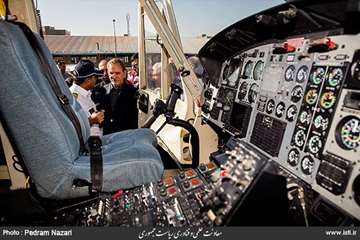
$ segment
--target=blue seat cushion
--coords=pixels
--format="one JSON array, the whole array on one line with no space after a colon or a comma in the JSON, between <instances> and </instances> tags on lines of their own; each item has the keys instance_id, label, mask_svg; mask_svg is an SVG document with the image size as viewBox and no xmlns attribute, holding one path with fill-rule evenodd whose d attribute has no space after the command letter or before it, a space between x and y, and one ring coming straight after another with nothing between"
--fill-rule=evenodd
<instances>
[{"instance_id":1,"label":"blue seat cushion","mask_svg":"<svg viewBox=\"0 0 360 240\"><path fill-rule=\"evenodd\" d=\"M0 66L0 106L2 121L7 127L8 133L12 138L17 149L40 196L45 198L60 199L74 198L88 195L88 187L72 188L73 179L80 178L90 181L90 163L89 156L79 156L80 145L74 126L63 111L44 74L33 49L19 27L8 22L0 21L0 51L2 60ZM155 147L156 141L154 131L143 129L137 129L104 136L103 143L103 190L108 191L135 186L159 179L164 171L160 156ZM48 63L62 91L69 99L69 103L72 107L81 124L82 134L85 140L89 137L90 129L87 116L70 92L55 64L49 51L42 39L37 37L46 55Z\"/></svg>"}]
</instances>

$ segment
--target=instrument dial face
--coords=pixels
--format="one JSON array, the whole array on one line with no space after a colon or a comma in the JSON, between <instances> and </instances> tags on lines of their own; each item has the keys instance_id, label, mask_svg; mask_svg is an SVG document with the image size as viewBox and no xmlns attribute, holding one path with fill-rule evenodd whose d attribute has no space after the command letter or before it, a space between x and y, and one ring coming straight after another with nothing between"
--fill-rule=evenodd
<instances>
[{"instance_id":1,"label":"instrument dial face","mask_svg":"<svg viewBox=\"0 0 360 240\"><path fill-rule=\"evenodd\" d=\"M305 143L306 138L306 134L305 134L304 130L298 130L295 134L294 138L295 142L295 145L299 147L302 147Z\"/></svg>"},{"instance_id":2,"label":"instrument dial face","mask_svg":"<svg viewBox=\"0 0 360 240\"><path fill-rule=\"evenodd\" d=\"M329 120L328 118L324 118L320 115L318 115L314 120L314 124L315 128L320 129L322 129L324 131L326 130L329 124Z\"/></svg>"},{"instance_id":3,"label":"instrument dial face","mask_svg":"<svg viewBox=\"0 0 360 240\"><path fill-rule=\"evenodd\" d=\"M323 80L325 76L326 71L324 67L319 67L317 68L316 68L314 72L313 71L311 79L313 83L317 85L321 83Z\"/></svg>"},{"instance_id":4,"label":"instrument dial face","mask_svg":"<svg viewBox=\"0 0 360 240\"><path fill-rule=\"evenodd\" d=\"M260 60L260 61L257 62L254 68L253 77L254 80L260 80L262 76L264 68L264 62Z\"/></svg>"},{"instance_id":5,"label":"instrument dial face","mask_svg":"<svg viewBox=\"0 0 360 240\"><path fill-rule=\"evenodd\" d=\"M303 98L303 88L300 86L296 86L292 89L291 94L291 101L295 103L299 101Z\"/></svg>"},{"instance_id":6,"label":"instrument dial face","mask_svg":"<svg viewBox=\"0 0 360 240\"><path fill-rule=\"evenodd\" d=\"M282 102L280 102L276 107L275 115L279 118L280 118L284 115L285 111L285 107L286 108L284 103Z\"/></svg>"},{"instance_id":7,"label":"instrument dial face","mask_svg":"<svg viewBox=\"0 0 360 240\"><path fill-rule=\"evenodd\" d=\"M297 166L300 161L300 153L298 149L294 148L290 150L288 156L288 163L292 166L294 167Z\"/></svg>"},{"instance_id":8,"label":"instrument dial face","mask_svg":"<svg viewBox=\"0 0 360 240\"><path fill-rule=\"evenodd\" d=\"M245 97L247 92L248 84L247 82L243 82L240 86L238 95L238 99L240 100L244 100Z\"/></svg>"},{"instance_id":9,"label":"instrument dial face","mask_svg":"<svg viewBox=\"0 0 360 240\"><path fill-rule=\"evenodd\" d=\"M293 81L295 77L295 67L293 65L289 65L291 66L288 66L285 72L285 76L284 76L286 81Z\"/></svg>"},{"instance_id":10,"label":"instrument dial face","mask_svg":"<svg viewBox=\"0 0 360 240\"><path fill-rule=\"evenodd\" d=\"M228 82L229 86L233 87L237 86L238 79L239 69L235 70L228 78Z\"/></svg>"},{"instance_id":11,"label":"instrument dial face","mask_svg":"<svg viewBox=\"0 0 360 240\"><path fill-rule=\"evenodd\" d=\"M248 61L245 66L244 69L243 76L241 76L245 79L246 79L250 78L252 71L253 66L253 62L252 61Z\"/></svg>"},{"instance_id":12,"label":"instrument dial face","mask_svg":"<svg viewBox=\"0 0 360 240\"><path fill-rule=\"evenodd\" d=\"M322 144L323 145L321 140L319 136L312 136L309 141L308 146L310 152L314 154L317 154L320 150L322 148Z\"/></svg>"},{"instance_id":13,"label":"instrument dial face","mask_svg":"<svg viewBox=\"0 0 360 240\"><path fill-rule=\"evenodd\" d=\"M310 114L306 111L302 111L300 114L300 122L305 125L309 125L310 123L311 114Z\"/></svg>"},{"instance_id":14,"label":"instrument dial face","mask_svg":"<svg viewBox=\"0 0 360 240\"><path fill-rule=\"evenodd\" d=\"M330 72L328 82L329 80L329 85L333 87L336 87L342 80L344 76L343 70L340 68L335 68Z\"/></svg>"},{"instance_id":15,"label":"instrument dial face","mask_svg":"<svg viewBox=\"0 0 360 240\"><path fill-rule=\"evenodd\" d=\"M286 114L286 120L288 120L290 122L294 121L296 117L297 111L297 107L294 105L292 105L287 109Z\"/></svg>"},{"instance_id":16,"label":"instrument dial face","mask_svg":"<svg viewBox=\"0 0 360 240\"><path fill-rule=\"evenodd\" d=\"M303 173L307 175L311 175L314 171L314 167L315 163L312 157L310 156L305 156L301 161L301 169Z\"/></svg>"},{"instance_id":17,"label":"instrument dial face","mask_svg":"<svg viewBox=\"0 0 360 240\"><path fill-rule=\"evenodd\" d=\"M269 115L270 114L274 111L275 107L275 104L274 100L270 99L267 104L266 107L266 111Z\"/></svg>"},{"instance_id":18,"label":"instrument dial face","mask_svg":"<svg viewBox=\"0 0 360 240\"><path fill-rule=\"evenodd\" d=\"M312 89L308 91L305 97L305 100L308 105L312 105L315 104L318 97L318 93L317 93L316 89Z\"/></svg>"},{"instance_id":19,"label":"instrument dial face","mask_svg":"<svg viewBox=\"0 0 360 240\"><path fill-rule=\"evenodd\" d=\"M349 116L340 121L340 122L337 128L337 141L342 148L349 150L355 149L355 148L359 147L360 143L360 119L354 116Z\"/></svg>"},{"instance_id":20,"label":"instrument dial face","mask_svg":"<svg viewBox=\"0 0 360 240\"><path fill-rule=\"evenodd\" d=\"M336 101L336 97L333 92L325 92L321 97L320 102L320 106L325 109L329 109L333 107Z\"/></svg>"},{"instance_id":21,"label":"instrument dial face","mask_svg":"<svg viewBox=\"0 0 360 240\"><path fill-rule=\"evenodd\" d=\"M222 76L223 80L227 79L227 77L229 73L229 66L230 65L226 64L223 70L223 75Z\"/></svg>"},{"instance_id":22,"label":"instrument dial face","mask_svg":"<svg viewBox=\"0 0 360 240\"><path fill-rule=\"evenodd\" d=\"M307 66L303 66L301 67L300 67L297 73L296 77L296 81L299 83L300 83L304 82L307 78L309 70Z\"/></svg>"},{"instance_id":23,"label":"instrument dial face","mask_svg":"<svg viewBox=\"0 0 360 240\"><path fill-rule=\"evenodd\" d=\"M248 99L249 103L252 103L256 101L258 90L259 92L259 85L255 83L253 83L250 87L248 95Z\"/></svg>"}]
</instances>

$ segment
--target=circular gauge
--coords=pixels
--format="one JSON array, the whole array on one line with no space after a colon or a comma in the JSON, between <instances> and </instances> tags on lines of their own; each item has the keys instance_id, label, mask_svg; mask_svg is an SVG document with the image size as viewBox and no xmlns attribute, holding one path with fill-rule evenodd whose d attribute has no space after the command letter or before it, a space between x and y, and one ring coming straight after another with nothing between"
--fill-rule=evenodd
<instances>
[{"instance_id":1,"label":"circular gauge","mask_svg":"<svg viewBox=\"0 0 360 240\"><path fill-rule=\"evenodd\" d=\"M352 64L351 69L351 77L355 82L360 81L360 60L358 60Z\"/></svg>"},{"instance_id":2,"label":"circular gauge","mask_svg":"<svg viewBox=\"0 0 360 240\"><path fill-rule=\"evenodd\" d=\"M296 117L297 111L297 107L294 105L292 105L287 109L286 114L286 120L290 122L294 121Z\"/></svg>"},{"instance_id":3,"label":"circular gauge","mask_svg":"<svg viewBox=\"0 0 360 240\"><path fill-rule=\"evenodd\" d=\"M354 194L354 198L357 204L360 206L360 175L358 175L355 179L353 183L352 189Z\"/></svg>"},{"instance_id":4,"label":"circular gauge","mask_svg":"<svg viewBox=\"0 0 360 240\"><path fill-rule=\"evenodd\" d=\"M300 117L299 118L301 123L305 125L309 125L311 116L312 115L307 112L307 111L303 111L300 113Z\"/></svg>"},{"instance_id":5,"label":"circular gauge","mask_svg":"<svg viewBox=\"0 0 360 240\"><path fill-rule=\"evenodd\" d=\"M326 92L321 96L320 101L320 106L325 109L329 109L329 108L333 107L336 101L336 97L333 92Z\"/></svg>"},{"instance_id":6,"label":"circular gauge","mask_svg":"<svg viewBox=\"0 0 360 240\"><path fill-rule=\"evenodd\" d=\"M311 78L312 82L317 85L321 83L323 80L325 76L325 68L323 67L317 67L313 72Z\"/></svg>"},{"instance_id":7,"label":"circular gauge","mask_svg":"<svg viewBox=\"0 0 360 240\"><path fill-rule=\"evenodd\" d=\"M246 79L250 78L253 66L253 62L252 61L248 61L245 66L244 69L243 76L241 76L245 79Z\"/></svg>"},{"instance_id":8,"label":"circular gauge","mask_svg":"<svg viewBox=\"0 0 360 240\"><path fill-rule=\"evenodd\" d=\"M257 62L254 68L253 77L254 80L260 80L263 73L264 67L264 62L260 60L260 61Z\"/></svg>"},{"instance_id":9,"label":"circular gauge","mask_svg":"<svg viewBox=\"0 0 360 240\"><path fill-rule=\"evenodd\" d=\"M269 115L270 114L274 111L275 107L275 104L274 100L270 99L267 104L266 107L266 111Z\"/></svg>"},{"instance_id":10,"label":"circular gauge","mask_svg":"<svg viewBox=\"0 0 360 240\"><path fill-rule=\"evenodd\" d=\"M314 165L315 163L312 157L310 156L305 156L301 161L301 169L303 173L307 175L311 175L313 173L314 169Z\"/></svg>"},{"instance_id":11,"label":"circular gauge","mask_svg":"<svg viewBox=\"0 0 360 240\"><path fill-rule=\"evenodd\" d=\"M294 141L296 146L301 147L305 144L306 136L304 130L300 130L296 132L294 137Z\"/></svg>"},{"instance_id":12,"label":"circular gauge","mask_svg":"<svg viewBox=\"0 0 360 240\"><path fill-rule=\"evenodd\" d=\"M227 77L229 73L229 66L227 63L224 67L222 77L223 79L227 79Z\"/></svg>"},{"instance_id":13,"label":"circular gauge","mask_svg":"<svg viewBox=\"0 0 360 240\"><path fill-rule=\"evenodd\" d=\"M327 128L329 123L329 119L328 118L324 118L320 115L318 115L314 120L314 124L315 128L319 129L321 128L324 132Z\"/></svg>"},{"instance_id":14,"label":"circular gauge","mask_svg":"<svg viewBox=\"0 0 360 240\"><path fill-rule=\"evenodd\" d=\"M234 87L237 86L238 78L238 73L239 71L237 70L232 73L234 74L231 74L228 78L228 84L230 87Z\"/></svg>"},{"instance_id":15,"label":"circular gauge","mask_svg":"<svg viewBox=\"0 0 360 240\"><path fill-rule=\"evenodd\" d=\"M330 72L329 76L329 80L328 78L329 84L330 86L335 87L341 82L344 76L343 70L340 68L335 68Z\"/></svg>"},{"instance_id":16,"label":"circular gauge","mask_svg":"<svg viewBox=\"0 0 360 240\"><path fill-rule=\"evenodd\" d=\"M291 101L296 103L296 102L300 101L303 97L303 88L300 86L296 86L292 89L291 94Z\"/></svg>"},{"instance_id":17,"label":"circular gauge","mask_svg":"<svg viewBox=\"0 0 360 240\"><path fill-rule=\"evenodd\" d=\"M308 74L308 70L309 71L307 66L303 65L305 66L300 67L297 73L296 77L296 81L300 83L304 82L307 78Z\"/></svg>"},{"instance_id":18,"label":"circular gauge","mask_svg":"<svg viewBox=\"0 0 360 240\"><path fill-rule=\"evenodd\" d=\"M258 84L254 83L250 86L248 96L248 98L249 103L252 103L256 101L258 90L259 92L259 88Z\"/></svg>"},{"instance_id":19,"label":"circular gauge","mask_svg":"<svg viewBox=\"0 0 360 240\"><path fill-rule=\"evenodd\" d=\"M323 145L321 140L319 136L312 136L309 140L308 147L310 152L314 154L317 154L320 150L322 148L322 144Z\"/></svg>"},{"instance_id":20,"label":"circular gauge","mask_svg":"<svg viewBox=\"0 0 360 240\"><path fill-rule=\"evenodd\" d=\"M238 99L240 100L244 100L247 92L248 84L247 82L243 82L240 86L238 95Z\"/></svg>"},{"instance_id":21,"label":"circular gauge","mask_svg":"<svg viewBox=\"0 0 360 240\"><path fill-rule=\"evenodd\" d=\"M300 153L298 149L294 148L290 150L288 156L288 163L292 166L294 167L297 166L300 160Z\"/></svg>"},{"instance_id":22,"label":"circular gauge","mask_svg":"<svg viewBox=\"0 0 360 240\"><path fill-rule=\"evenodd\" d=\"M279 118L280 118L284 115L285 111L286 108L284 103L282 102L281 102L276 106L275 115Z\"/></svg>"},{"instance_id":23,"label":"circular gauge","mask_svg":"<svg viewBox=\"0 0 360 240\"><path fill-rule=\"evenodd\" d=\"M289 65L285 71L285 80L288 81L293 81L295 77L295 67L292 65L290 65L290 67Z\"/></svg>"},{"instance_id":24,"label":"circular gauge","mask_svg":"<svg viewBox=\"0 0 360 240\"><path fill-rule=\"evenodd\" d=\"M305 97L305 100L308 105L312 105L315 104L316 101L318 97L318 94L316 89L312 89L308 91Z\"/></svg>"},{"instance_id":25,"label":"circular gauge","mask_svg":"<svg viewBox=\"0 0 360 240\"><path fill-rule=\"evenodd\" d=\"M349 150L355 149L355 148L359 147L360 143L360 120L358 117L352 116L348 116L346 117L340 121L336 129L336 139L339 145L343 148Z\"/></svg>"},{"instance_id":26,"label":"circular gauge","mask_svg":"<svg viewBox=\"0 0 360 240\"><path fill-rule=\"evenodd\" d=\"M299 164L300 160L300 153L298 149L294 148L290 150L288 155L288 159L287 161L291 166L295 167Z\"/></svg>"}]
</instances>

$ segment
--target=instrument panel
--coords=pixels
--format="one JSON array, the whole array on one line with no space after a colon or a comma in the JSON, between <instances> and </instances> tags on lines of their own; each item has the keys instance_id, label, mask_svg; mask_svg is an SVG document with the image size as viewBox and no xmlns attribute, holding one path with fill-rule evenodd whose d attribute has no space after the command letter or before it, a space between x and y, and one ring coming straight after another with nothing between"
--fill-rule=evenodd
<instances>
[{"instance_id":1,"label":"instrument panel","mask_svg":"<svg viewBox=\"0 0 360 240\"><path fill-rule=\"evenodd\" d=\"M360 114L359 63L360 55L358 49L359 36L330 36L326 38L337 47L327 51L312 51L317 48L318 39L310 38L287 39L283 44L278 42L255 47L236 54L222 64L220 79L217 86L210 84L206 86L205 93L209 92L213 93L211 97L205 94L203 113L203 117L231 135L242 139L262 152L292 175L309 185L325 199L360 220L360 166Z\"/></svg>"}]
</instances>

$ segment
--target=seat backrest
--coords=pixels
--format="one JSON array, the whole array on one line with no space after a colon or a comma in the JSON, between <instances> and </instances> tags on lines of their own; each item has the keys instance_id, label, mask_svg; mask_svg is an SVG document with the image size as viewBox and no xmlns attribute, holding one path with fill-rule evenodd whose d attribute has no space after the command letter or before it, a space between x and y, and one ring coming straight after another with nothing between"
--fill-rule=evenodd
<instances>
[{"instance_id":1,"label":"seat backrest","mask_svg":"<svg viewBox=\"0 0 360 240\"><path fill-rule=\"evenodd\" d=\"M44 197L51 196L56 187L48 184L49 179L66 179L67 175L71 173L74 161L79 157L79 151L80 147L78 137L75 128L67 116L63 111L44 74L33 49L19 27L11 23L0 21L0 101L1 121L5 123L9 131L39 194ZM37 37L46 55L47 59L63 93L68 97L69 101L81 123L83 138L88 139L90 129L87 117L81 107L74 99L56 66L48 49L42 39ZM55 180L53 184L61 184ZM62 175L56 177L54 174Z\"/></svg>"}]
</instances>

